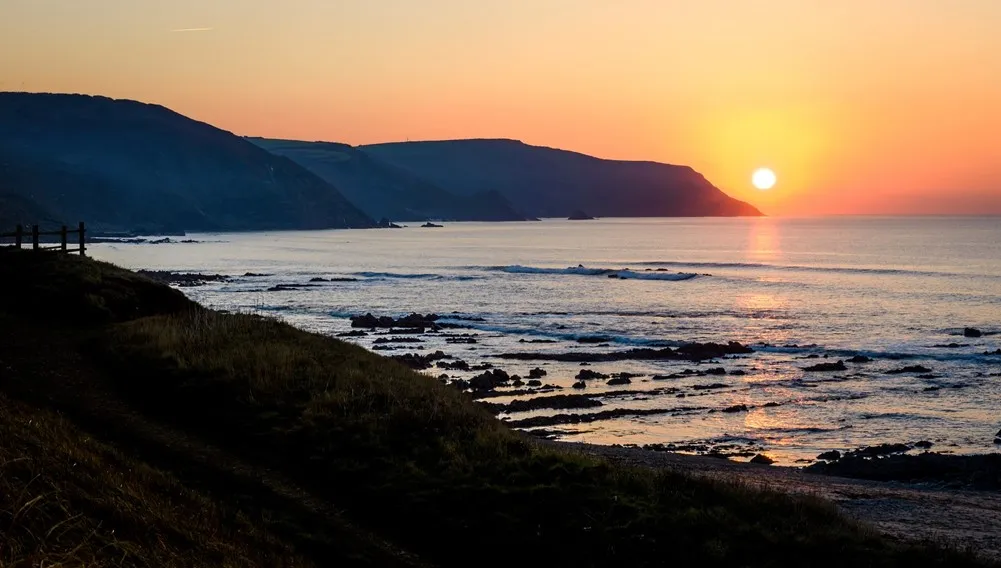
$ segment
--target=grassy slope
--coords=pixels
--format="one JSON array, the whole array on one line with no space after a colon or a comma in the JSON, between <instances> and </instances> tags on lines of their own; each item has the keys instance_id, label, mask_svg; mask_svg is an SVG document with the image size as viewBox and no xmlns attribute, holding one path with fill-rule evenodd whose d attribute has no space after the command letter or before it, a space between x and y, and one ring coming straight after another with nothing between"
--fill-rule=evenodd
<instances>
[{"instance_id":1,"label":"grassy slope","mask_svg":"<svg viewBox=\"0 0 1001 568\"><path fill-rule=\"evenodd\" d=\"M360 348L252 316L219 314L190 304L180 294L110 266L74 258L0 251L0 311L5 332L0 339L0 387L20 410L2 415L0 483L8 494L34 495L30 471L44 471L46 483L69 500L53 513L30 507L16 517L32 531L11 532L0 546L0 563L50 551L36 540L65 515L117 543L110 554L92 536L76 554L89 554L109 562L126 550L124 565L142 564L152 550L162 555L149 564L217 565L213 558L233 558L232 564L265 564L464 565L540 564L585 566L686 564L759 566L858 565L960 566L977 564L952 552L888 541L839 517L831 505L663 472L622 469L592 458L538 449L507 429L458 392ZM84 489L65 463L85 460L94 468ZM34 438L24 423L34 415L50 424L48 438ZM131 501L116 500L122 471L144 471L149 475L129 475ZM46 464L17 473L20 462L8 458L28 454ZM214 511L194 526L187 522L195 506ZM16 298L11 295L10 278L16 274L24 284ZM106 536L108 527L134 526L139 528ZM6 500L0 510L17 511L19 501ZM66 447L83 456L67 460ZM59 333L42 336L41 326Z\"/></svg>"}]
</instances>

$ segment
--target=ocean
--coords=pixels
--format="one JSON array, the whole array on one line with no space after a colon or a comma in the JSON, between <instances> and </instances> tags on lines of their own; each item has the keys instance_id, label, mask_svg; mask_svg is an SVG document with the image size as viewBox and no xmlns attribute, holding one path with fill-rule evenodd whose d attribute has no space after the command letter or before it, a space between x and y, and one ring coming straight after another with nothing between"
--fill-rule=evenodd
<instances>
[{"instance_id":1,"label":"ocean","mask_svg":"<svg viewBox=\"0 0 1001 568\"><path fill-rule=\"evenodd\" d=\"M94 257L126 267L229 275L231 280L182 289L193 299L212 308L265 314L317 333L332 335L351 331L351 315L397 316L434 313L460 328L418 335L375 333L345 339L388 355L442 351L472 366L486 364L526 378L531 369L543 369L545 389L501 386L487 401L498 404L560 394L587 395L588 408L501 408L500 418L544 436L603 444L654 444L694 453L724 453L740 460L764 452L780 465L810 464L822 452L890 443L930 442L932 451L966 454L1000 451L994 440L1001 424L1001 348L1001 217L835 217L829 218L614 219L509 223L445 223L446 227L331 231L196 234L165 244L96 243L89 250ZM732 342L748 345L754 352L701 362L631 358L582 364L545 359L549 354L604 354L641 348L660 349L692 342ZM605 379L587 379L585 389L571 388L582 369L614 377L627 372L630 383L610 386ZM480 372L434 369L427 374L467 380ZM844 361L844 370L811 372L809 366ZM966 337L967 327L980 331L980 337ZM847 362L854 357L871 358L870 363Z\"/></svg>"}]
</instances>

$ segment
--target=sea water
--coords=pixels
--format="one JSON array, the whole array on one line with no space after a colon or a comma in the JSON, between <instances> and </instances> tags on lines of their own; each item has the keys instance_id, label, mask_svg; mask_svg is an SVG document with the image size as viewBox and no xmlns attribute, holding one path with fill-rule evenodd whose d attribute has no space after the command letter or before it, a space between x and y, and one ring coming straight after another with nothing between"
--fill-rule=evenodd
<instances>
[{"instance_id":1,"label":"sea water","mask_svg":"<svg viewBox=\"0 0 1001 568\"><path fill-rule=\"evenodd\" d=\"M690 451L748 454L764 452L782 464L807 463L826 450L846 450L883 443L930 441L935 452L972 453L999 451L993 440L1001 422L1001 355L988 354L1001 348L1001 217L847 217L799 219L616 219L506 223L448 223L444 228L420 228L188 235L188 243L92 245L92 256L127 267L230 275L232 280L183 289L190 297L212 308L268 314L310 331L333 335L350 330L350 315L399 316L414 312L439 314L466 328L450 332L474 334L475 343L451 344L441 333L417 336L423 343L380 343L384 355L444 351L473 365L487 363L524 378L532 367L546 370L543 382L562 389L553 392L592 395L602 406L588 409L544 409L500 414L507 421L575 414L592 416L558 419L541 433L562 439L607 444L675 444ZM708 363L627 360L592 364L585 368L605 374L634 373L631 384L612 387L597 379L582 390L570 389L582 367L577 363L499 359L501 353L554 352L597 353L706 341L737 341L752 347L755 353ZM807 372L805 367L861 355L874 359L839 372ZM428 374L466 380L477 373L430 369ZM370 349L390 334L348 338ZM522 394L490 398L492 404L545 395ZM909 366L925 366L929 372L887 373ZM700 371L723 366L729 374L699 376ZM695 373L678 379L652 379L688 370ZM981 330L981 338L964 337L966 327ZM309 285L271 291L278 284ZM599 343L580 343L579 339L596 337Z\"/></svg>"}]
</instances>

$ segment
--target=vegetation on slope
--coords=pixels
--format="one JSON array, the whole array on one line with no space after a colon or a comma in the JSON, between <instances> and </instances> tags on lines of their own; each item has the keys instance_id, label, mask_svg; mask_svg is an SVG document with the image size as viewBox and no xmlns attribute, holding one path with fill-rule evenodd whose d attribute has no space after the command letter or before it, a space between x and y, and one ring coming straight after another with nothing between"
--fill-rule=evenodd
<instances>
[{"instance_id":1,"label":"vegetation on slope","mask_svg":"<svg viewBox=\"0 0 1001 568\"><path fill-rule=\"evenodd\" d=\"M609 566L616 565L796 566L857 564L867 566L975 566L975 560L943 549L890 541L841 518L830 504L665 472L620 468L591 457L541 449L499 423L461 393L360 348L256 316L220 313L197 307L173 291L114 267L74 257L0 251L0 312L6 320L0 350L4 370L3 392L25 404L23 413L63 412L68 418L56 425L63 432L85 431L107 448L90 458L113 464L113 456L130 455L125 467L153 467L192 502L205 497L222 511L242 511L251 533L237 531L222 515L207 518L202 531L223 543L192 539L190 563L208 565L211 553L230 545L247 564L270 553L278 564L298 563L296 554L321 564L482 566L538 565ZM124 504L104 496L119 484L110 468L94 498L106 508L67 504L67 515L105 528L118 513L169 508L141 533L115 534L120 548L132 546L138 551L162 538L167 546L189 527L171 527L172 520L185 517L185 499L162 506L143 500L150 482L141 476L137 500ZM22 517L35 536L60 519L29 508ZM0 439L5 455L25 453L26 435L16 430ZM37 550L27 533L11 532L1 550ZM60 492L73 493L74 478L53 468L50 482ZM37 447L58 462L57 446L42 442ZM236 538L260 533L258 550ZM125 554L123 564L141 564L141 553ZM15 274L23 284L16 300L12 290ZM50 305L56 290L63 290L57 306ZM48 289L26 286L55 281Z\"/></svg>"}]
</instances>

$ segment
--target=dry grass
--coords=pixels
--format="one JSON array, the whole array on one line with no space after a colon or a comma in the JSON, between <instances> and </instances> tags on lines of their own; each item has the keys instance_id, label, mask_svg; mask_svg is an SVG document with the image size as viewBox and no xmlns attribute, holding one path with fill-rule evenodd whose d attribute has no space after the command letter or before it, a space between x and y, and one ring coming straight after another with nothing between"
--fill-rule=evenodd
<instances>
[{"instance_id":1,"label":"dry grass","mask_svg":"<svg viewBox=\"0 0 1001 568\"><path fill-rule=\"evenodd\" d=\"M0 394L0 529L0 566L259 566L263 565L304 566L312 564L259 527L261 519L251 519L241 512L221 506L208 497L186 488L168 473L154 469L85 434L62 416L32 407Z\"/></svg>"}]
</instances>

